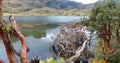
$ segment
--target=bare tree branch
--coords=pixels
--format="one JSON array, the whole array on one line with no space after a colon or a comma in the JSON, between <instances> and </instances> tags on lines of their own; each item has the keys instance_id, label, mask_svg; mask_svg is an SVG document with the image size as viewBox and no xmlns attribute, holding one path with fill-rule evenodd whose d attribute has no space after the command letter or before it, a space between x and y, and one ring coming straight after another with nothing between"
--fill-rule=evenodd
<instances>
[{"instance_id":1,"label":"bare tree branch","mask_svg":"<svg viewBox=\"0 0 120 63\"><path fill-rule=\"evenodd\" d=\"M75 55L71 57L67 60L64 62L62 63L74 63L74 60L79 57L84 49L85 49L87 42L89 42L89 39L85 41L84 42L82 46L83 47L79 47L76 51L76 54Z\"/></svg>"}]
</instances>

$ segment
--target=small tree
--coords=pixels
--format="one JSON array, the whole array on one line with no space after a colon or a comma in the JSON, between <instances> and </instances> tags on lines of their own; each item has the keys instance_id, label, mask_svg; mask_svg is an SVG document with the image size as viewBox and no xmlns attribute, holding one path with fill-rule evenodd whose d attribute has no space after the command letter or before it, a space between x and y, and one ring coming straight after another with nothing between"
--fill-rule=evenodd
<instances>
[{"instance_id":1,"label":"small tree","mask_svg":"<svg viewBox=\"0 0 120 63\"><path fill-rule=\"evenodd\" d=\"M99 39L100 37L103 41L103 43L101 47L102 47L102 52L103 54L108 55L112 54L115 50L117 46L118 42L120 45L120 3L117 3L120 1L116 0L101 0L95 4L91 11L91 13L89 17L86 22L82 22L82 23L87 25L91 27L93 28L91 29L97 30L99 33ZM106 60L108 59L107 55L105 58Z\"/></svg>"},{"instance_id":2,"label":"small tree","mask_svg":"<svg viewBox=\"0 0 120 63\"><path fill-rule=\"evenodd\" d=\"M12 14L9 18L10 21L7 25L7 21L6 23L5 20L2 19L2 0L0 0L0 35L3 41L3 43L5 47L7 55L8 58L10 63L18 63L16 59L15 54L19 55L21 59L21 63L28 63L27 54L27 47L25 38L17 26L16 21L14 16ZM13 35L19 38L22 44L21 53L20 54L18 53L17 52L14 48L11 40L11 35ZM1 59L0 62L2 62L3 63L3 62Z\"/></svg>"}]
</instances>

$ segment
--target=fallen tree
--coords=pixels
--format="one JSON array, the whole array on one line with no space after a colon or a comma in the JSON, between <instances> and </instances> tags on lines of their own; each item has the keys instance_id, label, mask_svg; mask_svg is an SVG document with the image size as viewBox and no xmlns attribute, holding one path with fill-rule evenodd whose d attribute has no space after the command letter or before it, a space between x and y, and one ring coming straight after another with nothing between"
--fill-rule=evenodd
<instances>
[{"instance_id":1,"label":"fallen tree","mask_svg":"<svg viewBox=\"0 0 120 63\"><path fill-rule=\"evenodd\" d=\"M89 54L90 55L92 56L92 53L91 55L90 51L87 50L87 46L91 43L89 43L90 37L90 32L88 31L86 26L83 26L78 23L73 23L67 26L62 27L58 33L57 33L55 37L56 37L52 45L52 49L56 56L59 56L65 58L65 62L63 63L76 63L80 61L84 62L83 63L87 62L86 63L88 62L88 58L90 58ZM81 56L84 57L85 60L82 59Z\"/></svg>"},{"instance_id":2,"label":"fallen tree","mask_svg":"<svg viewBox=\"0 0 120 63\"><path fill-rule=\"evenodd\" d=\"M74 55L62 63L74 63L75 60L77 60L75 59L79 57L85 48L87 43L89 40L86 40L86 42L85 40L82 46L83 47L78 47L78 49L76 51L75 55Z\"/></svg>"}]
</instances>

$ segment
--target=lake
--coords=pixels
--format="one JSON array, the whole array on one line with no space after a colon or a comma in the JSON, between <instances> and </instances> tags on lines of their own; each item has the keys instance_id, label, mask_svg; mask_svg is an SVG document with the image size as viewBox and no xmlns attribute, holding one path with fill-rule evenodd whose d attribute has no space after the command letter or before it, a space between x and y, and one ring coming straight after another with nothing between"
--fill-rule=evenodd
<instances>
[{"instance_id":1,"label":"lake","mask_svg":"<svg viewBox=\"0 0 120 63\"><path fill-rule=\"evenodd\" d=\"M70 22L84 17L86 16L16 16L17 21L20 22ZM4 19L8 21L8 17L6 16L2 18L4 18Z\"/></svg>"},{"instance_id":2,"label":"lake","mask_svg":"<svg viewBox=\"0 0 120 63\"><path fill-rule=\"evenodd\" d=\"M30 49L30 51L28 53L28 58L30 59L36 56L38 56L42 59L44 60L45 59L53 55L54 54L50 51L50 47L49 49L51 42L52 44L53 39L50 37L54 36L54 34L58 31L60 27L55 27L51 29L45 29L45 33L46 35L39 38L35 38L33 35L29 35L25 36L26 38L27 44ZM21 22L25 23L24 22L28 23L32 22L30 23L38 22L36 23L47 22L64 22L62 23L66 22L70 22L81 18L80 16L16 16L16 18L17 22ZM0 59L2 59L6 62L4 63L9 63L7 58L6 53L4 46L2 42L2 40L0 40L0 49L1 47L0 52ZM21 45L20 46L20 41L16 40L18 41L16 41L13 43L16 50L19 51L20 51ZM8 17L3 17L3 20L4 18L7 22L8 21ZM39 30L41 29L37 28L35 28ZM18 59L20 58L18 57L17 57ZM37 35L39 35L38 33Z\"/></svg>"}]
</instances>

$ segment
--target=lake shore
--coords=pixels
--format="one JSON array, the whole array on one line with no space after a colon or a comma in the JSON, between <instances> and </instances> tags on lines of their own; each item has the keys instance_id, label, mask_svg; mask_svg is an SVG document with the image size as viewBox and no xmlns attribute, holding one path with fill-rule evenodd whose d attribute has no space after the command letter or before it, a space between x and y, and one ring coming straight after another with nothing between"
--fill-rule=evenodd
<instances>
[{"instance_id":1,"label":"lake shore","mask_svg":"<svg viewBox=\"0 0 120 63\"><path fill-rule=\"evenodd\" d=\"M44 22L42 23L18 23L18 27L19 26L23 28L34 28L40 26L52 26L54 27L61 26L69 23L57 23L59 22L49 23L50 22L46 23L48 22Z\"/></svg>"},{"instance_id":2,"label":"lake shore","mask_svg":"<svg viewBox=\"0 0 120 63\"><path fill-rule=\"evenodd\" d=\"M46 13L46 11L44 10L37 10L38 12L33 11L23 12L15 13L3 12L3 16L8 16L12 14L18 16L85 16L89 15L90 9L80 10L76 9L66 10L55 10L51 9L51 11Z\"/></svg>"}]
</instances>

